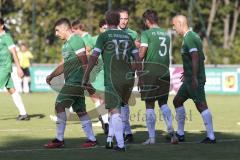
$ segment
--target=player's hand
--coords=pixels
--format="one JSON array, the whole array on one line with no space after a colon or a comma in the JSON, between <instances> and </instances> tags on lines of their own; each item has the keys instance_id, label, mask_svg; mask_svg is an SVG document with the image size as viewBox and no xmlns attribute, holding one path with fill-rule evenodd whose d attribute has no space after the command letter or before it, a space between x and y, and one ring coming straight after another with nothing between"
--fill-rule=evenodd
<instances>
[{"instance_id":1,"label":"player's hand","mask_svg":"<svg viewBox=\"0 0 240 160\"><path fill-rule=\"evenodd\" d=\"M46 78L46 83L50 85L52 85L50 83L53 77L50 75L49 74Z\"/></svg>"},{"instance_id":2,"label":"player's hand","mask_svg":"<svg viewBox=\"0 0 240 160\"><path fill-rule=\"evenodd\" d=\"M17 73L20 78L21 78L25 75L24 74L21 68L17 68Z\"/></svg>"},{"instance_id":3,"label":"player's hand","mask_svg":"<svg viewBox=\"0 0 240 160\"><path fill-rule=\"evenodd\" d=\"M197 77L193 76L192 79L191 85L192 89L196 89L198 86L198 81Z\"/></svg>"},{"instance_id":4,"label":"player's hand","mask_svg":"<svg viewBox=\"0 0 240 160\"><path fill-rule=\"evenodd\" d=\"M180 78L181 82L185 81L184 80L184 72L182 72Z\"/></svg>"}]
</instances>

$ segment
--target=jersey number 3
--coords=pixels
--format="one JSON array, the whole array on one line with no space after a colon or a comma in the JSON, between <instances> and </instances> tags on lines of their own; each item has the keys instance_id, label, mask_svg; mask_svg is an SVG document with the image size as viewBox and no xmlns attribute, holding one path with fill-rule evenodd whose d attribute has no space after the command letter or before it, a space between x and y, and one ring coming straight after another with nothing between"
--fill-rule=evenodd
<instances>
[{"instance_id":1,"label":"jersey number 3","mask_svg":"<svg viewBox=\"0 0 240 160\"><path fill-rule=\"evenodd\" d=\"M160 43L161 41L160 45L161 49L160 47L159 54L161 56L165 56L167 52L167 47L166 42L165 44L166 38L164 37L159 37Z\"/></svg>"}]
</instances>

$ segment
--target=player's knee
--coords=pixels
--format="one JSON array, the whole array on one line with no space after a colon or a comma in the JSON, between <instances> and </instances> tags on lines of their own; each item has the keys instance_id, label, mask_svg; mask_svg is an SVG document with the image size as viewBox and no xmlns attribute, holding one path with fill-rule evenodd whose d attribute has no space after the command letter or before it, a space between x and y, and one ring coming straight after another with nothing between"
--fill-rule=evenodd
<instances>
[{"instance_id":1,"label":"player's knee","mask_svg":"<svg viewBox=\"0 0 240 160\"><path fill-rule=\"evenodd\" d=\"M183 104L179 98L177 97L175 97L173 101L174 107L176 108L182 106Z\"/></svg>"},{"instance_id":2,"label":"player's knee","mask_svg":"<svg viewBox=\"0 0 240 160\"><path fill-rule=\"evenodd\" d=\"M154 109L155 105L155 99L154 101L152 100L147 100L145 101L146 107L146 109Z\"/></svg>"},{"instance_id":3,"label":"player's knee","mask_svg":"<svg viewBox=\"0 0 240 160\"><path fill-rule=\"evenodd\" d=\"M199 104L195 104L197 108L197 109L200 113L207 109L208 109L207 104L205 103L197 103Z\"/></svg>"}]
</instances>

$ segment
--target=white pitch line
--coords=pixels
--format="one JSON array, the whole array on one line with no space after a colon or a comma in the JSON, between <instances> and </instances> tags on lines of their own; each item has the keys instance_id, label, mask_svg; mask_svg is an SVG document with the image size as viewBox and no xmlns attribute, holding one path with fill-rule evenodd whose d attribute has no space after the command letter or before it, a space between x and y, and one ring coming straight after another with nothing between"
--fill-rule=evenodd
<instances>
[{"instance_id":1,"label":"white pitch line","mask_svg":"<svg viewBox=\"0 0 240 160\"><path fill-rule=\"evenodd\" d=\"M48 149L44 148L28 149L16 149L4 150L0 150L0 153L11 153L22 152L26 152L43 151L60 151L83 150L88 150L98 148L103 148L106 146L95 146L97 147L87 148L74 147L70 148L64 148ZM221 139L217 140L217 143L230 142L240 142L240 139ZM139 147L140 146L144 149L148 148L154 145L144 145L133 143L134 144L129 144L126 146L135 146ZM200 141L191 141L187 142L181 142L180 145L187 144L200 144ZM159 144L162 145L172 145L171 143L163 142L159 143L154 144L157 145Z\"/></svg>"}]
</instances>

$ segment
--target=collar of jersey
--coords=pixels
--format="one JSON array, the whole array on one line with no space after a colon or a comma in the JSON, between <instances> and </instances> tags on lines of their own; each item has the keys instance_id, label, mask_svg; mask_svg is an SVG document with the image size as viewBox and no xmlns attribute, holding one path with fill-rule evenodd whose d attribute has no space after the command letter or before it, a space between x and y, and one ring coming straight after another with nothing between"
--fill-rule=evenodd
<instances>
[{"instance_id":1,"label":"collar of jersey","mask_svg":"<svg viewBox=\"0 0 240 160\"><path fill-rule=\"evenodd\" d=\"M123 30L123 31L128 30L128 27L127 27L123 29L121 29L118 25L118 29Z\"/></svg>"},{"instance_id":2,"label":"collar of jersey","mask_svg":"<svg viewBox=\"0 0 240 160\"><path fill-rule=\"evenodd\" d=\"M189 29L184 35L183 37L184 37L191 31L193 31Z\"/></svg>"},{"instance_id":3,"label":"collar of jersey","mask_svg":"<svg viewBox=\"0 0 240 160\"><path fill-rule=\"evenodd\" d=\"M67 41L71 40L69 39L75 34L74 33L70 34L70 35L66 41Z\"/></svg>"},{"instance_id":4,"label":"collar of jersey","mask_svg":"<svg viewBox=\"0 0 240 160\"><path fill-rule=\"evenodd\" d=\"M122 30L119 28L107 28L107 30Z\"/></svg>"},{"instance_id":5,"label":"collar of jersey","mask_svg":"<svg viewBox=\"0 0 240 160\"><path fill-rule=\"evenodd\" d=\"M83 37L88 34L88 32L84 32L81 37Z\"/></svg>"}]
</instances>

